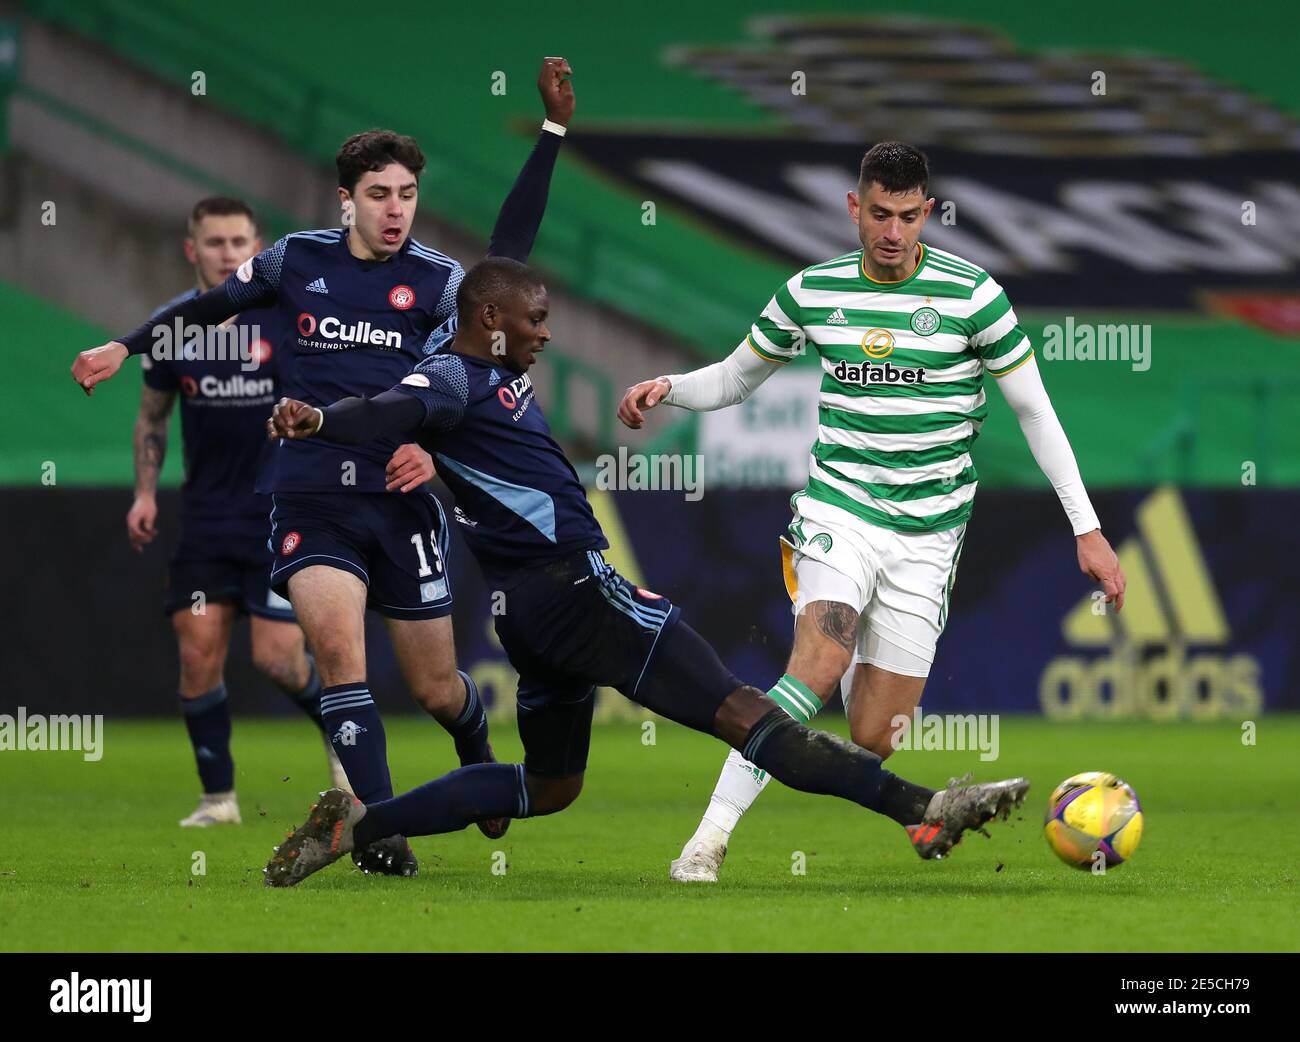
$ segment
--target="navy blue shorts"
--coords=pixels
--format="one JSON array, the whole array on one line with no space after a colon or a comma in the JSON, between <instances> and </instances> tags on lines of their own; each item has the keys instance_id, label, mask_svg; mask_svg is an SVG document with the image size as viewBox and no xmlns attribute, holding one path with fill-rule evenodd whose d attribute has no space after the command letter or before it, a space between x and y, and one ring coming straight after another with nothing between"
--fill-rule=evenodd
<instances>
[{"instance_id":1,"label":"navy blue shorts","mask_svg":"<svg viewBox=\"0 0 1300 1042\"><path fill-rule=\"evenodd\" d=\"M182 609L194 610L197 603L234 603L243 613L275 620L293 622L295 617L290 603L270 587L272 557L265 534L246 532L234 534L215 529L183 524L180 544L169 568L167 589L164 600L164 612L169 616Z\"/></svg>"},{"instance_id":2,"label":"navy blue shorts","mask_svg":"<svg viewBox=\"0 0 1300 1042\"><path fill-rule=\"evenodd\" d=\"M273 590L286 597L289 577L303 568L321 564L351 572L368 585L367 607L393 619L430 619L451 614L452 596L446 562L448 533L445 516L437 498L423 488L408 493L384 492L276 493L272 496L271 535L274 563L271 575Z\"/></svg>"},{"instance_id":3,"label":"navy blue shorts","mask_svg":"<svg viewBox=\"0 0 1300 1042\"><path fill-rule=\"evenodd\" d=\"M690 629L680 622L680 610L662 596L637 587L622 577L593 549L525 570L505 591L504 611L495 617L496 632L519 678L518 719L527 770L539 776L566 777L586 770L595 686L608 686L656 712L700 730L709 731L718 706L740 684ZM678 653L689 646L689 656Z\"/></svg>"}]
</instances>

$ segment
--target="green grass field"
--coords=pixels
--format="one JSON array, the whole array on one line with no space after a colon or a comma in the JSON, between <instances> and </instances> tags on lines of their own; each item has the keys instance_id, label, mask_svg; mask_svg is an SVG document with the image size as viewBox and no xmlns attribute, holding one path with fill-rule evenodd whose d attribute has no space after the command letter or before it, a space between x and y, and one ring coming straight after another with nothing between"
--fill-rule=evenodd
<instances>
[{"instance_id":1,"label":"green grass field","mask_svg":"<svg viewBox=\"0 0 1300 1042\"><path fill-rule=\"evenodd\" d=\"M721 763L723 746L672 724L658 723L655 745L645 745L635 722L597 725L585 794L558 817L515 822L504 840L491 843L475 831L413 840L422 871L414 880L364 877L344 861L289 891L265 890L260 869L284 830L299 823L325 776L320 742L299 721L236 721L235 744L244 825L190 832L175 825L192 807L197 790L181 721L107 723L103 761L89 764L74 752L0 752L0 948L7 950L1086 950L1300 950L1300 717L1263 718L1255 746L1243 746L1238 725L1054 724L1035 718L1003 719L998 762L981 765L974 753L902 752L890 762L900 774L935 785L972 767L981 780L1024 773L1035 783L1023 819L993 825L991 839L971 835L945 862L920 862L896 825L852 806L771 786L737 832L720 884L702 887L669 883L666 866L697 821ZM1148 817L1144 842L1131 862L1101 878L1058 863L1041 838L1042 805L1056 781L1083 769L1112 769L1136 786ZM398 789L413 786L452 766L450 743L432 723L396 717L386 725ZM504 760L520 755L514 728L497 723L493 743ZM806 854L806 875L791 873L796 850ZM495 850L505 852L506 874L492 874ZM206 858L206 875L192 874L196 851Z\"/></svg>"}]
</instances>

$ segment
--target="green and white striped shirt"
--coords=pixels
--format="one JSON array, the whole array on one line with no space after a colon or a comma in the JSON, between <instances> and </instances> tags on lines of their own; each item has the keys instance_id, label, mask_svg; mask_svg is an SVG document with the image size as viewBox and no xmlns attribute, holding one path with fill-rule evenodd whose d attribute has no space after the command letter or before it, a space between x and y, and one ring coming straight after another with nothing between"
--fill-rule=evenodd
<instances>
[{"instance_id":1,"label":"green and white striped shirt","mask_svg":"<svg viewBox=\"0 0 1300 1042\"><path fill-rule=\"evenodd\" d=\"M869 523L904 532L933 532L963 524L970 515L978 477L969 452L987 412L983 374L1004 375L1025 362L1033 352L1002 287L984 270L951 254L921 243L918 267L906 280L880 283L865 273L861 250L803 269L781 286L750 330L748 345L764 359L783 364L807 350L817 350L822 362L818 438L812 449L806 496L844 509Z\"/></svg>"}]
</instances>

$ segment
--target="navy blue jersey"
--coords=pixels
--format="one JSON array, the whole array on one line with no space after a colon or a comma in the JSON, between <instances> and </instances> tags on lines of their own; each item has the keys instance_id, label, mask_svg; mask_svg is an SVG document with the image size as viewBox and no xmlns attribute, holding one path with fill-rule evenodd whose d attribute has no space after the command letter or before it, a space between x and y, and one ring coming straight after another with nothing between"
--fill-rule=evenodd
<instances>
[{"instance_id":1,"label":"navy blue jersey","mask_svg":"<svg viewBox=\"0 0 1300 1042\"><path fill-rule=\"evenodd\" d=\"M345 397L374 395L394 385L422 358L433 333L455 312L456 292L465 273L458 262L409 238L398 253L385 261L362 261L349 252L346 230L333 229L292 233L244 264L224 285L232 302L240 306L274 305L280 318L280 394L321 406ZM281 441L273 450L258 490L268 492L385 491L385 466L401 441L384 437L360 446L341 446L324 438L307 441Z\"/></svg>"},{"instance_id":2,"label":"navy blue jersey","mask_svg":"<svg viewBox=\"0 0 1300 1042\"><path fill-rule=\"evenodd\" d=\"M504 579L521 566L581 550L606 548L608 544L594 516L579 477L550 432L528 375L518 375L489 361L445 350L424 360L394 388L419 400L425 408L424 424L417 433L420 443L433 457L440 476L457 499L455 514L467 543L490 580Z\"/></svg>"},{"instance_id":3,"label":"navy blue jersey","mask_svg":"<svg viewBox=\"0 0 1300 1042\"><path fill-rule=\"evenodd\" d=\"M411 239L388 261L361 261L350 254L346 230L301 231L278 241L208 293L178 302L156 321L164 325L177 318L202 326L254 308L276 308L280 338L273 342L279 362L280 393L320 406L346 397L374 395L391 387L419 360L448 344L455 332L456 293L465 272L456 261ZM357 447L345 447L323 439L278 443L257 487L264 492L384 491L384 469L398 441L378 438ZM526 261L540 227L561 137L543 129L501 208L489 244L489 254ZM118 338L133 355L150 349L155 326L153 318Z\"/></svg>"},{"instance_id":4,"label":"navy blue jersey","mask_svg":"<svg viewBox=\"0 0 1300 1042\"><path fill-rule=\"evenodd\" d=\"M214 358L213 352L194 349L142 355L144 384L156 390L179 393L184 476L182 491L182 520L187 528L217 529L232 535L266 536L271 497L255 492L258 473L267 449L266 420L279 392L276 314L270 309L252 309L237 316L222 332L221 344L228 348L224 358ZM198 294L192 289L160 310Z\"/></svg>"}]
</instances>

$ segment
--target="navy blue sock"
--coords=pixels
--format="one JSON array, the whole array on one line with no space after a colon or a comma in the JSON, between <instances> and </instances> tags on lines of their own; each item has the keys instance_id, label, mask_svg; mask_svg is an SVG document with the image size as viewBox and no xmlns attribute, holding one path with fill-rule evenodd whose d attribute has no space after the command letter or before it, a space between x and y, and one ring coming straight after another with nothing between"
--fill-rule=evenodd
<instances>
[{"instance_id":1,"label":"navy blue sock","mask_svg":"<svg viewBox=\"0 0 1300 1042\"><path fill-rule=\"evenodd\" d=\"M466 700L460 715L454 723L444 726L453 739L457 754L462 765L479 764L487 760L488 728L486 714L475 683L467 673L458 670L459 677L463 680L466 691Z\"/></svg>"},{"instance_id":2,"label":"navy blue sock","mask_svg":"<svg viewBox=\"0 0 1300 1042\"><path fill-rule=\"evenodd\" d=\"M366 814L358 824L354 835L356 848L360 849L379 839L396 834L410 837L458 831L478 821L500 817L525 818L530 813L523 766L518 764L479 764L462 767L396 798L368 804Z\"/></svg>"},{"instance_id":3,"label":"navy blue sock","mask_svg":"<svg viewBox=\"0 0 1300 1042\"><path fill-rule=\"evenodd\" d=\"M878 756L839 737L798 724L781 709L773 709L752 728L741 751L743 756L789 787L812 793L838 796L890 817L903 825L919 823L934 790L908 782L885 770Z\"/></svg>"},{"instance_id":4,"label":"navy blue sock","mask_svg":"<svg viewBox=\"0 0 1300 1042\"><path fill-rule=\"evenodd\" d=\"M356 796L363 801L389 799L393 793L386 757L386 737L379 712L364 681L323 688L321 692L321 714L328 734Z\"/></svg>"},{"instance_id":5,"label":"navy blue sock","mask_svg":"<svg viewBox=\"0 0 1300 1042\"><path fill-rule=\"evenodd\" d=\"M230 751L231 723L226 689L224 684L195 699L181 699L181 706L190 740L193 748L198 771L205 793L225 792L234 789L234 766Z\"/></svg>"},{"instance_id":6,"label":"navy blue sock","mask_svg":"<svg viewBox=\"0 0 1300 1042\"><path fill-rule=\"evenodd\" d=\"M290 698L324 733L325 727L321 709L322 681L314 659L309 653L307 657L310 669L309 677L305 686L299 691L284 690Z\"/></svg>"}]
</instances>

